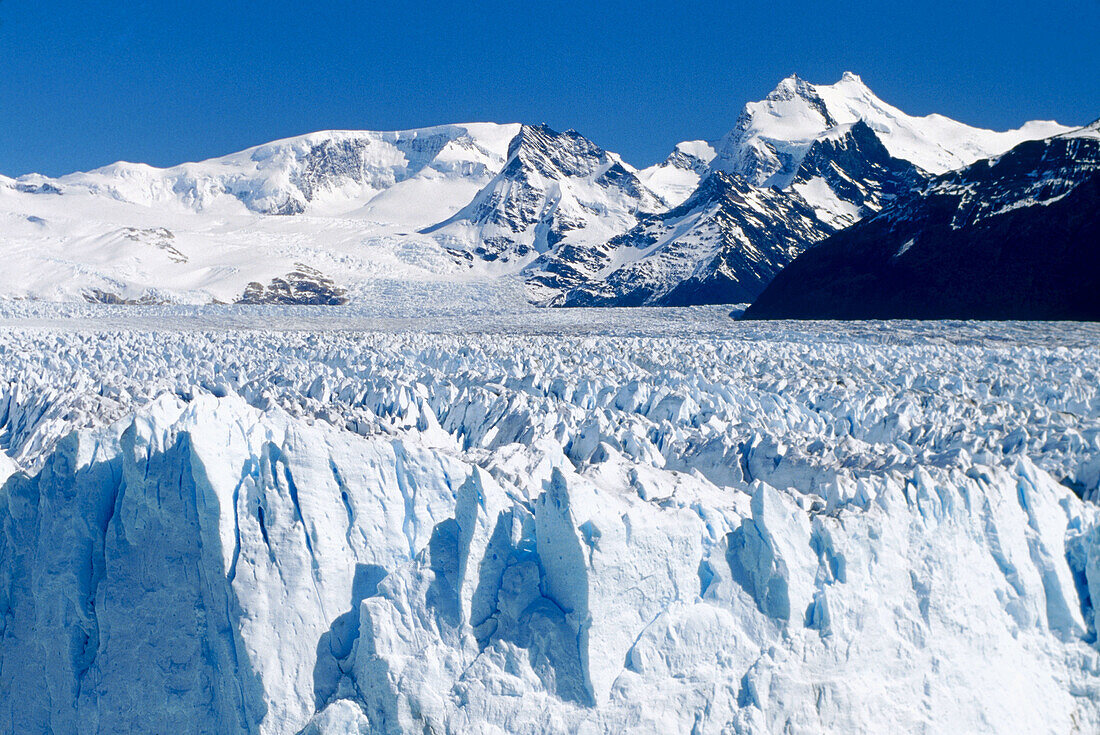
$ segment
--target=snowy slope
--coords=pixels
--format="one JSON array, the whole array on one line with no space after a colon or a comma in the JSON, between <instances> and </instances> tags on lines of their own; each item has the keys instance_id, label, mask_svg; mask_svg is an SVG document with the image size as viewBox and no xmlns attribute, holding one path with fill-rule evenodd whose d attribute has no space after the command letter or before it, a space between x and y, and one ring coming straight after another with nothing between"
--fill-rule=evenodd
<instances>
[{"instance_id":1,"label":"snowy slope","mask_svg":"<svg viewBox=\"0 0 1100 735\"><path fill-rule=\"evenodd\" d=\"M93 171L62 176L55 184L63 191L74 189L160 209L223 213L255 212L264 214L335 213L368 217L383 211L390 216L383 221L401 223L431 223L438 215L414 211L428 205L448 214L465 204L477 186L493 176L502 167L509 142L519 130L519 126L480 123L391 132L353 131L325 131L269 143L220 158L163 169L123 162ZM415 197L417 207L397 207L394 200ZM397 187L390 195L379 199L379 195Z\"/></svg>"},{"instance_id":2,"label":"snowy slope","mask_svg":"<svg viewBox=\"0 0 1100 735\"><path fill-rule=\"evenodd\" d=\"M0 270L0 290L7 298L76 301L101 298L95 294L109 294L118 299L193 303L236 302L252 282L265 285L305 266L332 278L358 300L380 279L464 281L467 272L439 244L427 238L409 234L409 228L393 223L374 223L362 218L310 215L270 216L251 213L216 215L164 209L121 201L79 190L56 194L29 194L0 186L0 228L3 232L2 251L6 266Z\"/></svg>"},{"instance_id":3,"label":"snowy slope","mask_svg":"<svg viewBox=\"0 0 1100 735\"><path fill-rule=\"evenodd\" d=\"M0 730L7 732L185 732L344 735L350 732L667 733L1096 732L1100 727L1100 653L1096 641L1100 563L1100 425L1096 328L1061 325L866 324L853 326L723 323L725 337L604 335L426 334L434 319L395 333L73 330L60 321L57 329L5 329L0 338L0 694ZM256 313L277 327L280 310Z\"/></svg>"},{"instance_id":4,"label":"snowy slope","mask_svg":"<svg viewBox=\"0 0 1100 735\"><path fill-rule=\"evenodd\" d=\"M354 299L378 277L413 279L464 278L464 270L435 240L415 235L415 230L452 215L504 166L509 142L521 128L517 125L471 124L390 133L324 132L276 142L217 159L165 169L124 163L55 180L34 176L0 182L0 220L9 267L0 272L0 290L9 297L60 300L96 299L203 302L239 300L251 283L264 287L306 267L350 290Z\"/></svg>"},{"instance_id":5,"label":"snowy slope","mask_svg":"<svg viewBox=\"0 0 1100 735\"><path fill-rule=\"evenodd\" d=\"M638 172L638 176L645 185L664 199L668 205L674 207L684 202L694 191L709 170L709 165L716 155L712 145L704 141L687 141L678 144L673 152L664 161Z\"/></svg>"},{"instance_id":6,"label":"snowy slope","mask_svg":"<svg viewBox=\"0 0 1100 735\"><path fill-rule=\"evenodd\" d=\"M565 293L559 305L582 306L684 305L704 303L750 303L770 280L806 247L830 234L834 229L820 221L811 206L798 195L751 185L741 178L714 171L684 204L665 213L645 218L638 226L612 242L623 261L604 275L578 284Z\"/></svg>"}]
</instances>

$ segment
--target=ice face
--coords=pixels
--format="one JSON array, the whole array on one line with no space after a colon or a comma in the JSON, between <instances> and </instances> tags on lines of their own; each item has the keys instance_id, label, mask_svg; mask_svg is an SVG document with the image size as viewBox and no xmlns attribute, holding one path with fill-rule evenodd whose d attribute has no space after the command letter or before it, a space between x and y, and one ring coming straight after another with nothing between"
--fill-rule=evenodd
<instances>
[{"instance_id":1,"label":"ice face","mask_svg":"<svg viewBox=\"0 0 1100 735\"><path fill-rule=\"evenodd\" d=\"M69 320L0 332L0 732L654 732L1095 732L1100 726L1100 655L1096 641L1100 572L1100 396L1096 329L1084 325L731 323L708 311L633 312L607 334L583 333L574 311L520 332L498 329L491 315L444 334L437 324L392 323L384 330L295 331L295 310L241 310L236 322L288 330L140 329L143 310L133 308L131 329L96 330Z\"/></svg>"}]
</instances>

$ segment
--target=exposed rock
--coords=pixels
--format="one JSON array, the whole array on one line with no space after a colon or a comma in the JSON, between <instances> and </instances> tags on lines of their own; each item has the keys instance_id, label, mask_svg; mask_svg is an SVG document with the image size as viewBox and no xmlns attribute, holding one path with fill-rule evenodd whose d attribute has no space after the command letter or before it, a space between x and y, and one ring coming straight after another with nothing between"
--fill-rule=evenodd
<instances>
[{"instance_id":1,"label":"exposed rock","mask_svg":"<svg viewBox=\"0 0 1100 735\"><path fill-rule=\"evenodd\" d=\"M298 262L294 270L282 277L273 278L267 286L257 282L250 283L237 303L248 304L342 305L349 302L346 291L331 279L315 269Z\"/></svg>"}]
</instances>

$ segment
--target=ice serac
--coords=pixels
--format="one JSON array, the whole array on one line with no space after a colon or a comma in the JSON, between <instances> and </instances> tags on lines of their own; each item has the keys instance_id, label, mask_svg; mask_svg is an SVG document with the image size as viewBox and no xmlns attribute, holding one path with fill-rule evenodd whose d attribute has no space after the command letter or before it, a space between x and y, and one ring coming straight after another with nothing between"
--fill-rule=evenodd
<instances>
[{"instance_id":1,"label":"ice serac","mask_svg":"<svg viewBox=\"0 0 1100 735\"><path fill-rule=\"evenodd\" d=\"M205 398L188 405L166 398L137 415L113 442L110 437L64 442L37 475L9 497L26 497L35 517L7 518L5 561L33 594L17 596L5 627L13 641L0 660L5 691L27 691L28 697L7 700L5 729L13 731L94 732L126 731L294 732L308 720L320 698L338 690L340 660L356 634L340 628L338 616L357 603L411 547L428 539L417 536L435 511L454 506L448 484L460 483L464 470L418 452L360 439L351 444L251 408L238 398ZM372 509L392 504L402 510L400 517L382 518ZM30 544L11 534L33 533ZM423 471L431 480L415 484Z\"/></svg>"},{"instance_id":2,"label":"ice serac","mask_svg":"<svg viewBox=\"0 0 1100 735\"><path fill-rule=\"evenodd\" d=\"M780 325L741 323L735 337L648 333L639 319L635 336L315 332L6 330L0 355L8 378L0 385L0 732L119 732L299 733L544 732L1096 732L1100 725L1098 437L1097 331L1085 325L938 324Z\"/></svg>"},{"instance_id":3,"label":"ice serac","mask_svg":"<svg viewBox=\"0 0 1100 735\"><path fill-rule=\"evenodd\" d=\"M843 231L796 259L746 312L750 318L973 318L996 319L1100 319L1100 257L1094 244L1100 237L1100 136L1094 124L1065 135L1022 143L1007 153L936 178L898 199L878 215Z\"/></svg>"}]
</instances>

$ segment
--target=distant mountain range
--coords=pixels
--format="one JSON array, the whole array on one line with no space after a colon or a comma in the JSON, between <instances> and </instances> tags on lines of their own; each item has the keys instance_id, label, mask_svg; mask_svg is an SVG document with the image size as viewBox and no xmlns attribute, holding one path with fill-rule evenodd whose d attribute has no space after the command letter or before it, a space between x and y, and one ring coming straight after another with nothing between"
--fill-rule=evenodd
<instances>
[{"instance_id":1,"label":"distant mountain range","mask_svg":"<svg viewBox=\"0 0 1100 735\"><path fill-rule=\"evenodd\" d=\"M1031 122L1011 132L976 129L938 115L912 117L878 99L857 76L847 73L833 85L815 85L793 76L782 81L763 101L747 104L732 130L718 141L684 141L661 163L640 171L575 131L556 132L544 125L463 124L399 132L330 131L269 143L225 157L163 169L128 162L53 179L36 175L0 179L0 253L8 265L0 275L0 297L123 302L210 302L347 303L383 280L479 282L505 278L523 281L529 301L554 306L679 305L753 302L789 263L820 242L833 243L935 193L1027 140L1091 140L1087 132L1064 138L1071 129L1053 122ZM1066 149L1067 167L1075 168L1077 152ZM1001 199L1025 202L1026 196L1001 192ZM1023 179L1004 180L1001 187L1027 186Z\"/></svg>"}]
</instances>

